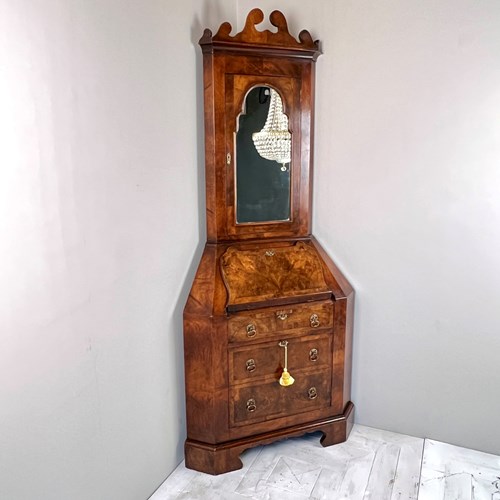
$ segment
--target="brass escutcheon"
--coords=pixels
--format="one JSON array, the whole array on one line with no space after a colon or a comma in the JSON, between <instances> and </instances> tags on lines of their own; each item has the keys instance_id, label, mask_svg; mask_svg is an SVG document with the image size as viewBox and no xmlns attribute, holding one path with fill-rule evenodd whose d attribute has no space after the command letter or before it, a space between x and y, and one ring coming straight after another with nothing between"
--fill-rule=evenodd
<instances>
[{"instance_id":1,"label":"brass escutcheon","mask_svg":"<svg viewBox=\"0 0 500 500\"><path fill-rule=\"evenodd\" d=\"M246 361L246 370L249 372L251 372L255 371L256 367L255 360L251 358Z\"/></svg>"},{"instance_id":2,"label":"brass escutcheon","mask_svg":"<svg viewBox=\"0 0 500 500\"><path fill-rule=\"evenodd\" d=\"M289 311L281 310L280 311L276 311L276 317L279 319L285 321L283 320L287 319L289 314L292 314L293 310L287 310Z\"/></svg>"},{"instance_id":3,"label":"brass escutcheon","mask_svg":"<svg viewBox=\"0 0 500 500\"><path fill-rule=\"evenodd\" d=\"M252 398L248 400L246 404L246 408L249 413L255 412L256 410L256 403L255 399Z\"/></svg>"},{"instance_id":4,"label":"brass escutcheon","mask_svg":"<svg viewBox=\"0 0 500 500\"><path fill-rule=\"evenodd\" d=\"M248 324L246 328L248 338L249 337L254 337L256 334L256 328L254 324Z\"/></svg>"},{"instance_id":5,"label":"brass escutcheon","mask_svg":"<svg viewBox=\"0 0 500 500\"><path fill-rule=\"evenodd\" d=\"M320 325L320 323L319 318L317 314L312 314L310 317L310 323L311 327L316 328Z\"/></svg>"},{"instance_id":6,"label":"brass escutcheon","mask_svg":"<svg viewBox=\"0 0 500 500\"><path fill-rule=\"evenodd\" d=\"M310 387L308 391L308 398L312 400L317 398L317 391L315 387Z\"/></svg>"},{"instance_id":7,"label":"brass escutcheon","mask_svg":"<svg viewBox=\"0 0 500 500\"><path fill-rule=\"evenodd\" d=\"M269 257L271 257L275 255L275 252L273 250L269 250L265 252L265 255Z\"/></svg>"},{"instance_id":8,"label":"brass escutcheon","mask_svg":"<svg viewBox=\"0 0 500 500\"><path fill-rule=\"evenodd\" d=\"M314 362L318 360L318 351L316 348L312 348L309 353L309 357L310 361Z\"/></svg>"}]
</instances>

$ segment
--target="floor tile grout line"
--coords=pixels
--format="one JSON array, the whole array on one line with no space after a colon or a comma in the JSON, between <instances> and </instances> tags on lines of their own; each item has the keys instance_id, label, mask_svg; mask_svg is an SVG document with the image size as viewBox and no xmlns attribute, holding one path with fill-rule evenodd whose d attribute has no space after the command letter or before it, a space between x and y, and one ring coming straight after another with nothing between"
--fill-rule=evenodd
<instances>
[{"instance_id":1,"label":"floor tile grout line","mask_svg":"<svg viewBox=\"0 0 500 500\"><path fill-rule=\"evenodd\" d=\"M365 498L368 487L373 469L377 455L379 451L380 445L378 445L376 450L375 450L373 459L371 465L367 480L365 489L363 495L363 499Z\"/></svg>"},{"instance_id":2,"label":"floor tile grout line","mask_svg":"<svg viewBox=\"0 0 500 500\"><path fill-rule=\"evenodd\" d=\"M261 448L255 457L249 465L247 470L242 476L236 488L235 487L235 491L237 491L241 484L247 476L248 473L256 461L260 456L262 453L264 449L264 448L262 445Z\"/></svg>"},{"instance_id":3,"label":"floor tile grout line","mask_svg":"<svg viewBox=\"0 0 500 500\"><path fill-rule=\"evenodd\" d=\"M424 457L427 438L423 438L422 453L421 451L420 467L418 480L417 485L417 495L416 500L418 500L420 495L420 489L422 478L422 474Z\"/></svg>"},{"instance_id":4,"label":"floor tile grout line","mask_svg":"<svg viewBox=\"0 0 500 500\"><path fill-rule=\"evenodd\" d=\"M472 471L477 471L479 467L483 472L481 488L486 488L493 493L499 494L500 479L499 475L500 465L500 456L491 454L492 462L484 462L483 452L476 450L470 450L445 443L438 443L429 438L418 438L418 444L412 445L413 452L403 460L402 447L405 448L404 444L397 442L392 443L399 448L396 461L391 460L392 466L388 463L384 464L385 477L393 467L396 462L392 484L377 482L377 492L382 485L384 489L384 498L392 498L403 493L394 487L400 472L405 479L405 489L408 493L407 499L422 500L429 498L441 498L442 491L440 486L438 491L439 480L456 475L467 474L471 483L460 480L460 485L456 482L445 487L456 494L459 490L467 497L477 495L474 479L475 475ZM258 466L256 471L255 479L264 480L264 484L261 484L261 488L267 488L265 478L270 476L277 468L280 457L285 460L291 473L299 483L297 473L303 471L299 462L295 468L295 462L288 463L289 458L297 458L298 462L306 461L303 465L311 464L307 459L308 455L305 443L304 448L304 453L299 456L293 453L296 447L279 448L273 448L271 455L264 453L266 446L260 447L244 467L240 474L230 479L226 484L212 483L198 479L188 473L206 476L198 472L186 470L183 462L178 466L179 472L171 482L166 484L161 494L157 494L163 485L161 485L148 497L160 500L187 498L196 500L217 498L212 494L222 494L225 499L228 494L232 498L240 498L239 494L235 495L236 491L252 468ZM370 450L371 458L362 466L363 474L353 474L357 477L356 488L356 498L363 498L367 500L376 492L371 487L369 478L376 472L375 463L376 458L381 452L381 442L371 442ZM323 482L320 490L315 490L318 484L319 476L314 479L310 478L307 482L308 488L312 485L309 495L308 500L324 500L332 498L331 494L339 493L349 468L347 467L334 482ZM355 440L352 444L356 451L355 455L348 458L350 447L343 448L339 447L338 459L342 458L342 468L347 463L352 462L354 456L358 457L357 452L369 445L363 440L363 444ZM289 490L282 481L275 485L273 477L273 484L268 486L273 492ZM191 485L197 485L197 491L193 490L193 496L185 496ZM471 456L469 461L465 460L465 451L479 454ZM255 489L253 498L260 498L264 491L259 489L260 494ZM321 473L326 465L319 460L317 464ZM439 475L439 471L445 465L451 468ZM245 495L252 494L251 488L241 498L251 499ZM176 468L164 482L176 473ZM398 471L400 464L404 470ZM386 444L391 440L389 435ZM461 457L457 464L457 456ZM495 481L490 482L494 475ZM261 465L260 460L267 465ZM333 452L335 447L329 449ZM472 469L467 469L468 464ZM367 435L362 437L368 439ZM487 483L483 484L487 478ZM408 459L412 461L407 463ZM270 460L273 455L274 459Z\"/></svg>"},{"instance_id":5,"label":"floor tile grout line","mask_svg":"<svg viewBox=\"0 0 500 500\"><path fill-rule=\"evenodd\" d=\"M399 463L401 455L401 445L399 445L398 448L398 455L396 465L394 471L394 475L392 481L390 497L392 500L392 498L394 491L394 486L396 482L397 475Z\"/></svg>"}]
</instances>

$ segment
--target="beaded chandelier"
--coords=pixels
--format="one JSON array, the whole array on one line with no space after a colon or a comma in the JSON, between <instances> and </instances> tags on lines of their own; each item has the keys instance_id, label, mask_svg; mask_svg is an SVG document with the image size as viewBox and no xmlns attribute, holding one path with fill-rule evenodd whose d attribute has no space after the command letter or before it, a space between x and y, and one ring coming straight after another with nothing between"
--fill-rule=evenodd
<instances>
[{"instance_id":1,"label":"beaded chandelier","mask_svg":"<svg viewBox=\"0 0 500 500\"><path fill-rule=\"evenodd\" d=\"M277 91L270 87L270 102L269 109L265 124L262 130L252 134L253 141L259 155L264 158L282 164L281 171L287 171L286 164L291 162L291 134L288 130L288 119L287 115L283 113L283 108L282 101Z\"/></svg>"}]
</instances>

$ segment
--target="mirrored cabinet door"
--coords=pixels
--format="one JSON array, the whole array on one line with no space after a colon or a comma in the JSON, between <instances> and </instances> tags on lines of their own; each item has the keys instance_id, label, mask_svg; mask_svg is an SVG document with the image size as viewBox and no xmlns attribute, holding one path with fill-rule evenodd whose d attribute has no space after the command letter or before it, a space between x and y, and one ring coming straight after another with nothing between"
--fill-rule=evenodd
<instances>
[{"instance_id":1,"label":"mirrored cabinet door","mask_svg":"<svg viewBox=\"0 0 500 500\"><path fill-rule=\"evenodd\" d=\"M278 91L268 86L256 86L249 91L244 102L244 109L238 118L235 149L236 188L235 192L236 204L236 224L289 221L291 217L290 208L291 186L290 182L291 150L292 141L288 117L283 111L283 102Z\"/></svg>"},{"instance_id":2,"label":"mirrored cabinet door","mask_svg":"<svg viewBox=\"0 0 500 500\"><path fill-rule=\"evenodd\" d=\"M269 77L264 80L252 75L232 74L226 76L226 114L225 118L227 159L227 221L229 234L240 234L272 231L278 229L291 232L298 221L300 182L300 133L294 132L299 129L301 115L299 86L294 78L284 77Z\"/></svg>"}]
</instances>

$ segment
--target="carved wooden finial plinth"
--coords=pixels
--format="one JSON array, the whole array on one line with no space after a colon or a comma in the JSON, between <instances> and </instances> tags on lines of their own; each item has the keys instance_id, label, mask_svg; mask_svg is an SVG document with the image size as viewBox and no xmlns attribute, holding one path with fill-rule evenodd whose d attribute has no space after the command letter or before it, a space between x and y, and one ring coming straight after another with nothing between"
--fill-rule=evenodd
<instances>
[{"instance_id":1,"label":"carved wooden finial plinth","mask_svg":"<svg viewBox=\"0 0 500 500\"><path fill-rule=\"evenodd\" d=\"M303 30L299 33L298 40L289 33L286 19L282 12L276 10L271 13L269 19L272 25L278 29L275 33L269 30L260 31L255 27L264 20L264 15L261 9L256 8L249 12L243 30L235 35L231 37L232 25L228 22L224 22L219 28L216 34L213 36L211 30L206 29L199 43L202 47L215 45L218 47L229 46L234 50L245 50L249 45L281 51L292 52L297 55L301 53L305 57L312 57L314 61L321 53L319 45L319 41L314 41L307 30Z\"/></svg>"}]
</instances>

